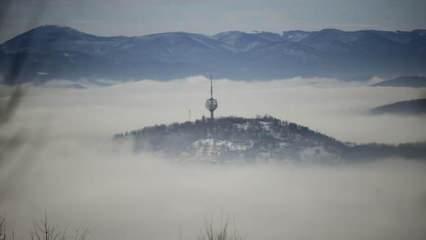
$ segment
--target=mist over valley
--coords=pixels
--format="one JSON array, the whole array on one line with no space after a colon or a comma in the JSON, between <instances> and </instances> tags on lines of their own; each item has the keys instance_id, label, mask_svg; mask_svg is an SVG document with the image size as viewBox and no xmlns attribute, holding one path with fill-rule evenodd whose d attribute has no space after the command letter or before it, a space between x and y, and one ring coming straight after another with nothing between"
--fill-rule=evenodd
<instances>
[{"instance_id":1,"label":"mist over valley","mask_svg":"<svg viewBox=\"0 0 426 240\"><path fill-rule=\"evenodd\" d=\"M2 142L20 135L18 149L6 151L8 161L2 163L0 211L18 238L25 238L36 220L45 214L58 226L88 230L90 239L133 238L156 239L197 239L207 220L216 224L227 219L240 234L248 239L313 239L376 239L380 238L395 239L407 238L422 239L426 236L425 227L426 166L424 161L397 158L373 159L343 164L298 164L294 162L268 162L246 163L240 161L217 165L202 161L177 161L172 157L162 157L148 152L135 153L133 143L117 144L113 139L113 134L155 125L199 120L210 113L203 106L209 94L209 81L204 77L193 77L166 82L144 80L106 87L94 87L85 89L38 87L27 87L12 118L2 126ZM424 116L370 115L368 109L381 104L415 98L423 94L422 89L371 87L367 85L321 78L306 79L296 78L266 82L237 82L224 79L215 80L215 96L219 102L215 117L239 116L249 118L266 115L297 123L345 142L364 143L372 142L394 144L425 141ZM7 102L11 87L2 87L2 102Z\"/></svg>"}]
</instances>

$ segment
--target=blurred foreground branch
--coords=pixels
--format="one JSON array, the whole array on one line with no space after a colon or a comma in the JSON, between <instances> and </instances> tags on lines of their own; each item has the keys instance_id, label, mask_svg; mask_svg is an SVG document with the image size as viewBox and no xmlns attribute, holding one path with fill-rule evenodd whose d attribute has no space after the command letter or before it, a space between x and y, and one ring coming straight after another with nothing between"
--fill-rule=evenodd
<instances>
[{"instance_id":1,"label":"blurred foreground branch","mask_svg":"<svg viewBox=\"0 0 426 240\"><path fill-rule=\"evenodd\" d=\"M44 219L40 220L38 223L34 224L34 228L33 231L30 236L31 236L31 240L85 240L87 235L87 231L76 231L74 235L73 236L69 236L65 230L60 229L53 225L49 222L47 216L45 215Z\"/></svg>"},{"instance_id":2,"label":"blurred foreground branch","mask_svg":"<svg viewBox=\"0 0 426 240\"><path fill-rule=\"evenodd\" d=\"M219 226L219 228L215 228L213 223L212 222L206 223L204 231L201 234L198 238L198 240L241 240L243 239L238 233L236 230L230 232L229 223L226 221L224 224Z\"/></svg>"}]
</instances>

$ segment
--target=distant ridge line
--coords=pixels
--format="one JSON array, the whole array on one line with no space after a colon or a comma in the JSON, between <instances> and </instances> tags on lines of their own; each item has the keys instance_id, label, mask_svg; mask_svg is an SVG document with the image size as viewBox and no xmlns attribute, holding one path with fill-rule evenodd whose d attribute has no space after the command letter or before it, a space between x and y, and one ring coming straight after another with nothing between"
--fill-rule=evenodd
<instances>
[{"instance_id":1,"label":"distant ridge line","mask_svg":"<svg viewBox=\"0 0 426 240\"><path fill-rule=\"evenodd\" d=\"M118 81L149 79L158 80L169 80L194 76L210 72L216 77L237 80L270 80L297 77L323 77L347 80L365 81L375 76L383 78L405 75L426 75L426 30L400 31L361 30L357 31L345 31L333 29L327 29L316 31L283 31L282 33L229 31L210 35L181 32L168 32L129 37L121 36L99 36L79 31L73 28L62 26L48 25L32 29L9 40L0 45L0 71L5 83L14 84L29 82L41 82L59 79L78 81L82 79L89 80L105 79Z\"/></svg>"}]
</instances>

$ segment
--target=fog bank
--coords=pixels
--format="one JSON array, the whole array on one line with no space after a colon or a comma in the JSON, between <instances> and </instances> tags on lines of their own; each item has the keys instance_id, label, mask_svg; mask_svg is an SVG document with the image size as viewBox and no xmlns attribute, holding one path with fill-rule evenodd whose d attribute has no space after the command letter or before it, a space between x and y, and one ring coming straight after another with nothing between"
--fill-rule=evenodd
<instances>
[{"instance_id":1,"label":"fog bank","mask_svg":"<svg viewBox=\"0 0 426 240\"><path fill-rule=\"evenodd\" d=\"M215 80L215 95L219 102L219 107L215 113L218 117L231 115L247 117L268 114L284 120L293 121L341 140L362 143L372 142L393 143L420 141L426 141L425 116L395 116L391 115L371 116L367 114L371 108L398 101L413 99L426 95L426 89L382 87L370 87L364 84L342 82L332 79L315 78L309 79L294 78L294 79L263 82L241 82L225 80ZM209 94L209 82L201 76L191 78L167 82L149 81L132 82L109 87L84 89L36 88L30 90L22 109L20 119L41 122L56 130L54 132L80 132L91 135L96 134L107 136L127 130L138 129L148 125L187 121L191 110L191 120L200 119L202 115L209 115L203 104ZM70 117L74 119L73 123L74 127L68 130L62 126Z\"/></svg>"},{"instance_id":2,"label":"fog bank","mask_svg":"<svg viewBox=\"0 0 426 240\"><path fill-rule=\"evenodd\" d=\"M147 154L133 155L130 145L116 145L111 140L112 134L158 123L168 123L198 118L207 113L204 109L204 101L208 95L208 82L204 79L197 77L164 83L151 81L130 83L104 88L77 89L29 88L13 120L2 127L2 135L13 135L18 132L26 137L20 149L9 154L11 160L0 172L1 185L8 184L0 205L0 214L8 219L8 225L15 230L17 239L25 239L34 222L46 213L54 223L67 229L80 228L89 230L89 239L179 239L196 239L207 218L228 218L247 239L426 239L426 167L424 163L399 159L391 159L361 164L338 166L298 166L290 164L225 165L181 164ZM215 93L219 101L218 116L234 115L252 117L258 114L268 114L307 126L341 140L359 142L375 141L392 143L425 140L424 117L370 116L366 114L369 108L389 102L414 98L422 93L418 90L405 88L376 88L324 79L313 79L302 82L294 79L286 82L279 81L246 83L221 80L215 82Z\"/></svg>"}]
</instances>

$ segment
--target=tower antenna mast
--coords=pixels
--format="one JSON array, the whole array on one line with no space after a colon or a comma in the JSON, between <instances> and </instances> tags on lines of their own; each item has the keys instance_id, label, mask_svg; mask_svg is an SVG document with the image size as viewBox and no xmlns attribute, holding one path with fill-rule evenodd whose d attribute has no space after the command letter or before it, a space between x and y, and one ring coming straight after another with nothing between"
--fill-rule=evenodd
<instances>
[{"instance_id":1,"label":"tower antenna mast","mask_svg":"<svg viewBox=\"0 0 426 240\"><path fill-rule=\"evenodd\" d=\"M211 75L209 75L211 86L211 90L210 88L211 92L211 98L213 98L213 79Z\"/></svg>"},{"instance_id":2,"label":"tower antenna mast","mask_svg":"<svg viewBox=\"0 0 426 240\"><path fill-rule=\"evenodd\" d=\"M210 111L210 119L213 120L214 120L214 112L217 108L218 107L218 103L216 99L213 96L213 79L211 75L209 73L208 77L210 80L210 98L208 99L207 100L205 104L206 108Z\"/></svg>"}]
</instances>

